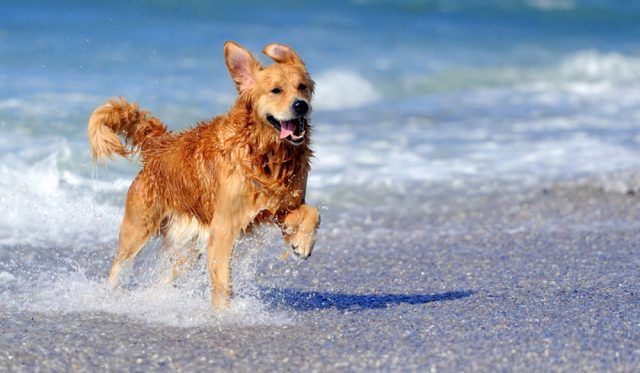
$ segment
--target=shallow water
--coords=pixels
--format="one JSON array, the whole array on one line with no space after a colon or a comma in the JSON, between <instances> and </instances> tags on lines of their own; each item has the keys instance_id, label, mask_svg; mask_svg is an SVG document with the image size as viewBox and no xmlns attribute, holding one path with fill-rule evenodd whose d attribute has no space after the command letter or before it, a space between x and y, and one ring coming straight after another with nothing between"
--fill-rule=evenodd
<instances>
[{"instance_id":1,"label":"shallow water","mask_svg":"<svg viewBox=\"0 0 640 373\"><path fill-rule=\"evenodd\" d=\"M29 1L4 4L0 19L0 183L0 305L9 312L74 313L105 312L156 325L186 327L216 325L296 325L302 315L288 300L286 286L321 289L323 284L305 262L277 259L285 251L276 233L268 230L239 244L234 261L237 299L228 315L211 315L203 263L173 287L154 285L164 269L152 246L139 259L124 289L109 291L103 281L114 251L124 196L138 166L135 162L116 161L103 168L92 165L85 131L88 115L104 100L119 95L138 102L178 131L226 110L236 97L222 58L222 42L232 38L256 52L269 42L284 42L294 46L305 60L317 84L313 115L315 157L309 185L309 202L320 205L324 216L314 261L330 261L365 252L400 260L403 247L418 247L428 233L423 230L435 201L459 201L472 196L506 193L566 181L616 192L633 191L640 158L640 8L633 2L558 0L517 1L441 1L276 3L248 2L220 5L197 1L130 4L114 1L94 5ZM333 273L354 286L385 287L374 273L356 272ZM453 224L437 234L464 235L465 230ZM454 285L445 291L467 291Z\"/></svg>"}]
</instances>

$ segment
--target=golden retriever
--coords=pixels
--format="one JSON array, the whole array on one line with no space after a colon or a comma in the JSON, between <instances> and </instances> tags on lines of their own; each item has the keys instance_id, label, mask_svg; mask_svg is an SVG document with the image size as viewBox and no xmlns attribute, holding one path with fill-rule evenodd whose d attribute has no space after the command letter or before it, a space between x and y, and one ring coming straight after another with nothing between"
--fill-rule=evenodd
<instances>
[{"instance_id":1,"label":"golden retriever","mask_svg":"<svg viewBox=\"0 0 640 373\"><path fill-rule=\"evenodd\" d=\"M161 121L123 99L113 100L95 110L88 121L88 134L94 159L102 160L115 154L123 156L138 152L142 160L142 168L128 190L124 217L120 228L118 252L113 261L108 280L111 285L117 285L120 271L125 264L130 263L151 237L158 234L163 235L165 247L174 248L170 281L195 262L199 254L199 243L206 247L207 264L210 277L212 305L217 309L228 307L232 293L230 263L233 247L237 238L256 224L271 222L280 227L285 241L299 257L307 258L313 249L320 220L318 210L305 203L306 186L312 153L309 147L311 132L309 121L314 84L302 60L294 50L284 44L269 44L262 51L277 63L264 67L242 46L230 41L224 44L224 54L227 67L238 91L237 100L228 113L214 118L182 133L172 134Z\"/></svg>"}]
</instances>

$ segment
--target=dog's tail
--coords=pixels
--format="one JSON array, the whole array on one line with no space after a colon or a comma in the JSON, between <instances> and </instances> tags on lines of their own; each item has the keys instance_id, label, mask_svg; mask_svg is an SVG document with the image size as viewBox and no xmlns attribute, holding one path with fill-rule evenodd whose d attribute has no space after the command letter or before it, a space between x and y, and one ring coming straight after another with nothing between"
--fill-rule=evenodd
<instances>
[{"instance_id":1,"label":"dog's tail","mask_svg":"<svg viewBox=\"0 0 640 373\"><path fill-rule=\"evenodd\" d=\"M145 148L156 138L168 133L166 127L158 118L148 116L147 110L140 110L137 104L128 102L122 98L110 100L107 104L97 108L90 117L87 130L92 149L93 158L98 161L113 157L114 153L124 157L140 150L144 152ZM118 137L122 137L123 141Z\"/></svg>"}]
</instances>

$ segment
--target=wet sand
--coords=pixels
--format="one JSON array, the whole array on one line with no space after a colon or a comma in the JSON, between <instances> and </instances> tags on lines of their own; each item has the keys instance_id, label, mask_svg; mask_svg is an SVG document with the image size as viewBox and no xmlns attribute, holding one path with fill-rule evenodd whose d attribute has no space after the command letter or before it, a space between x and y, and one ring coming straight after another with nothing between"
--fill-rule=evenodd
<instances>
[{"instance_id":1,"label":"wet sand","mask_svg":"<svg viewBox=\"0 0 640 373\"><path fill-rule=\"evenodd\" d=\"M67 370L217 370L300 371L352 370L471 371L479 370L554 371L631 371L640 368L640 196L606 192L593 187L567 183L523 192L427 200L407 196L398 210L381 213L374 208L357 211L330 209L324 212L319 248L302 267L295 281L272 270L257 274L261 303L290 315L291 322L277 325L220 325L192 327L165 326L107 313L46 313L26 311L0 305L0 371Z\"/></svg>"}]
</instances>

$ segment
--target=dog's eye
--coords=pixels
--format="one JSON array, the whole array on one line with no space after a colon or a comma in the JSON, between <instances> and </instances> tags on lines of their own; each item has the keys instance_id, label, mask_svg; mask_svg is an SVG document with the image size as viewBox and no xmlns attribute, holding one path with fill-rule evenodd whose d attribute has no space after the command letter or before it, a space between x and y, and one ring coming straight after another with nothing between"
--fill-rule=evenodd
<instances>
[{"instance_id":1,"label":"dog's eye","mask_svg":"<svg viewBox=\"0 0 640 373\"><path fill-rule=\"evenodd\" d=\"M307 86L306 85L301 83L301 84L298 85L298 89L299 91L303 91L307 89Z\"/></svg>"},{"instance_id":2,"label":"dog's eye","mask_svg":"<svg viewBox=\"0 0 640 373\"><path fill-rule=\"evenodd\" d=\"M277 87L275 89L274 87L271 91L271 93L277 94L281 93L281 89Z\"/></svg>"}]
</instances>

